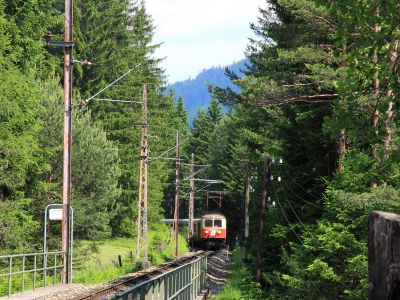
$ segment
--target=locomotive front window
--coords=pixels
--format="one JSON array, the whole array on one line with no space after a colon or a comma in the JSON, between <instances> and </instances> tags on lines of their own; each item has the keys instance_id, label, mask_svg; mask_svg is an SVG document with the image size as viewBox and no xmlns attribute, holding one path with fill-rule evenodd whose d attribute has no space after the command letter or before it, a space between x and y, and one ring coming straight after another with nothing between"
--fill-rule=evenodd
<instances>
[{"instance_id":1,"label":"locomotive front window","mask_svg":"<svg viewBox=\"0 0 400 300\"><path fill-rule=\"evenodd\" d=\"M222 220L214 220L214 227L222 227Z\"/></svg>"},{"instance_id":2,"label":"locomotive front window","mask_svg":"<svg viewBox=\"0 0 400 300\"><path fill-rule=\"evenodd\" d=\"M212 227L213 225L213 220L207 219L206 218L204 225L206 227Z\"/></svg>"}]
</instances>

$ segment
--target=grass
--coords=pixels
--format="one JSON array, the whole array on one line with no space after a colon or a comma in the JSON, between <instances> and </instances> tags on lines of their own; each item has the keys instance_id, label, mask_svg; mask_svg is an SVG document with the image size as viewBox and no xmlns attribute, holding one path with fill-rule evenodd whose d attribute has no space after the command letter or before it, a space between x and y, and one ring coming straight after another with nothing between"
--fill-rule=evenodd
<instances>
[{"instance_id":1,"label":"grass","mask_svg":"<svg viewBox=\"0 0 400 300\"><path fill-rule=\"evenodd\" d=\"M139 270L141 266L141 261L136 260L136 238L117 238L119 239L108 240L97 242L83 241L80 246L81 254L77 258L77 266L74 273L74 283L95 284L112 280L128 273ZM152 265L160 264L173 258L174 247L173 239L168 243L170 233L167 227L162 230L151 231L149 234L149 259ZM182 234L179 240L179 254L186 253L188 249L186 240ZM122 259L122 267L119 266L118 259L119 254Z\"/></svg>"},{"instance_id":2,"label":"grass","mask_svg":"<svg viewBox=\"0 0 400 300\"><path fill-rule=\"evenodd\" d=\"M223 290L211 298L214 300L250 299L260 299L262 296L262 292L259 286L252 279L252 275L249 269L242 263L243 252L240 248L234 251L233 266L228 282L224 286Z\"/></svg>"},{"instance_id":3,"label":"grass","mask_svg":"<svg viewBox=\"0 0 400 300\"><path fill-rule=\"evenodd\" d=\"M140 269L142 262L136 260L136 238L119 238L100 241L90 241L74 240L74 254L73 279L74 283L95 284L106 282L117 278ZM152 265L156 265L174 258L174 242L170 235L170 230L168 226L164 225L160 225L149 232L149 259ZM182 229L179 240L179 254L188 252L188 248L186 240L186 232ZM22 290L22 275L14 275L12 281L12 288L13 294ZM8 287L8 277L0 277L0 296L6 295ZM25 274L25 290L29 290L33 288L33 274ZM0 262L0 274L8 272L8 262ZM17 271L21 270L22 261L14 260L13 265L13 271ZM43 282L42 273L38 272L36 287L43 287ZM52 284L53 280L51 271L49 271L47 278L48 284ZM33 269L32 262L27 262L26 269ZM61 278L58 270L56 278L56 282L60 282ZM122 267L119 266L118 257L120 255L122 259ZM42 261L38 261L38 266L42 266Z\"/></svg>"}]
</instances>

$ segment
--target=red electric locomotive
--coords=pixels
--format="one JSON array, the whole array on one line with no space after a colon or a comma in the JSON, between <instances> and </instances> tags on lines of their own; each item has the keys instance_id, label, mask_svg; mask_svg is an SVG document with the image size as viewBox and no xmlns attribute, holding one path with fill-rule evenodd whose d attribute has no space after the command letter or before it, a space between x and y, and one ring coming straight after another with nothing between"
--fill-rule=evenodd
<instances>
[{"instance_id":1,"label":"red electric locomotive","mask_svg":"<svg viewBox=\"0 0 400 300\"><path fill-rule=\"evenodd\" d=\"M211 248L218 249L224 246L226 241L226 231L227 225L225 216L220 213L216 212L214 213L210 213L203 215L201 219L197 219L194 221L193 240L194 245L204 248L210 249Z\"/></svg>"}]
</instances>

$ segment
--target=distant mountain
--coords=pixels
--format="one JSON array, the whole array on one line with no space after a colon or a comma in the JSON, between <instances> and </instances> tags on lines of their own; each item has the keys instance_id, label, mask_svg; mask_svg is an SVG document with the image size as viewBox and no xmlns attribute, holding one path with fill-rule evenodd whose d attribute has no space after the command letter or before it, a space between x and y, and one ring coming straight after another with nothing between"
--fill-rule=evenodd
<instances>
[{"instance_id":1,"label":"distant mountain","mask_svg":"<svg viewBox=\"0 0 400 300\"><path fill-rule=\"evenodd\" d=\"M211 100L211 96L206 85L215 85L221 87L229 87L238 92L239 88L233 85L225 74L225 66L220 66L202 70L194 79L190 78L184 81L176 82L167 86L166 93L171 89L175 92L176 97L182 97L188 111L190 122L196 115L196 113L199 108L206 108ZM244 76L243 75L242 71L246 69L245 63L248 61L245 59L227 66L231 70L236 73L240 77Z\"/></svg>"}]
</instances>

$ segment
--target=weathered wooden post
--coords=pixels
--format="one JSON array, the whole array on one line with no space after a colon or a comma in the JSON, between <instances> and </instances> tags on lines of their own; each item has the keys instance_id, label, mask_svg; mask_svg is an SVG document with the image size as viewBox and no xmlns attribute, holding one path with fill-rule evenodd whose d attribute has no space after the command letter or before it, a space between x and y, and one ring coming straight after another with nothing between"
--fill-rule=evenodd
<instances>
[{"instance_id":1,"label":"weathered wooden post","mask_svg":"<svg viewBox=\"0 0 400 300\"><path fill-rule=\"evenodd\" d=\"M385 212L375 211L369 216L369 238L368 242L369 254L368 261L369 283L369 300L400 299L400 215Z\"/></svg>"}]
</instances>

